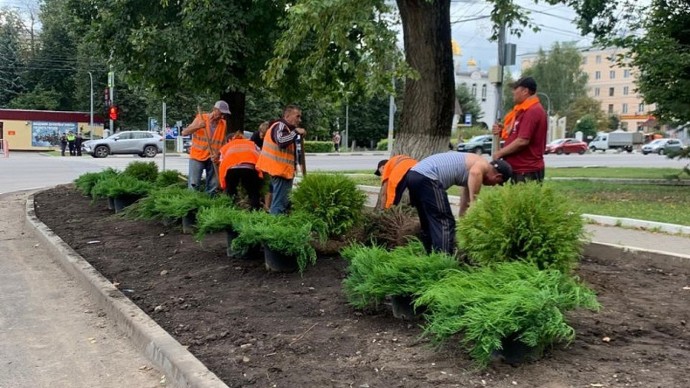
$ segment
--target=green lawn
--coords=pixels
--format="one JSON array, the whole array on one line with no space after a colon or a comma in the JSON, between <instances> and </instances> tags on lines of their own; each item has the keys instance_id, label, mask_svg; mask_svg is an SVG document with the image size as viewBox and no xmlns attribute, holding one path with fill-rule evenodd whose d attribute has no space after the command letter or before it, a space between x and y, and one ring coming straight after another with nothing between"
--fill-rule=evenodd
<instances>
[{"instance_id":1,"label":"green lawn","mask_svg":"<svg viewBox=\"0 0 690 388\"><path fill-rule=\"evenodd\" d=\"M549 181L548 184L560 191L583 213L645 220L670 223L690 226L690 186L669 186L634 184L626 184L578 181ZM549 169L546 177L578 177L585 176L601 178L663 179L663 174L678 173L678 169L630 168L565 168L561 169ZM350 175L358 184L372 186L380 186L379 178L370 173L368 174L356 174ZM459 187L453 187L448 191L450 195L459 195L460 191ZM582 175L582 172L596 172L596 176L592 175ZM494 187L486 187L481 190L497 189Z\"/></svg>"}]
</instances>

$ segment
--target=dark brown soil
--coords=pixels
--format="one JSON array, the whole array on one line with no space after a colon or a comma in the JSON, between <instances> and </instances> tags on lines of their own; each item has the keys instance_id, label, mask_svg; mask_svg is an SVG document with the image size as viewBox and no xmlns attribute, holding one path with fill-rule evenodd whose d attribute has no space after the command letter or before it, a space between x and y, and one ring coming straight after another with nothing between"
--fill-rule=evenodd
<instances>
[{"instance_id":1,"label":"dark brown soil","mask_svg":"<svg viewBox=\"0 0 690 388\"><path fill-rule=\"evenodd\" d=\"M515 367L498 362L483 370L477 370L464 352L453 344L439 350L432 348L427 340L420 339L419 323L396 320L388 310L363 314L348 306L340 287L345 274L345 263L337 257L322 257L302 275L266 273L262 260L245 261L226 258L224 236L214 236L200 243L181 233L179 225L167 227L157 223L128 220L113 216L103 201L92 204L67 185L36 195L37 216L94 266L231 387L641 387L690 387L690 335L686 324L690 319L690 263L655 264L643 262L627 262L616 257L588 257L583 260L579 275L596 290L603 308L599 313L580 311L569 314L570 322L578 334L571 345L555 347L540 361Z\"/></svg>"}]
</instances>

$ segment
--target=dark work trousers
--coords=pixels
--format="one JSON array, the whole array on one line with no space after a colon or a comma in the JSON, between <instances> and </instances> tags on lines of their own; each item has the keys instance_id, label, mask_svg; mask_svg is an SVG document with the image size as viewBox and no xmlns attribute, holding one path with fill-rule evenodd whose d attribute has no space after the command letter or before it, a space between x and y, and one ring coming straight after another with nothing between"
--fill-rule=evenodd
<instances>
[{"instance_id":1,"label":"dark work trousers","mask_svg":"<svg viewBox=\"0 0 690 388\"><path fill-rule=\"evenodd\" d=\"M446 192L440 183L414 171L409 171L406 178L411 204L417 209L422 231L421 239L427 252L435 251L447 253L453 255L456 249L455 236L456 224Z\"/></svg>"},{"instance_id":2,"label":"dark work trousers","mask_svg":"<svg viewBox=\"0 0 690 388\"><path fill-rule=\"evenodd\" d=\"M75 142L73 141L68 141L68 145L69 151L70 156L75 156L76 154L75 146Z\"/></svg>"},{"instance_id":3,"label":"dark work trousers","mask_svg":"<svg viewBox=\"0 0 690 388\"><path fill-rule=\"evenodd\" d=\"M243 186L249 198L250 205L253 210L257 210L261 208L260 197L260 192L264 182L259 176L257 171L252 168L232 168L227 170L225 178L225 193L232 197L237 197L239 184Z\"/></svg>"},{"instance_id":4,"label":"dark work trousers","mask_svg":"<svg viewBox=\"0 0 690 388\"><path fill-rule=\"evenodd\" d=\"M515 184L518 183L522 183L532 181L543 182L545 175L545 171L546 170L542 169L534 172L524 173L513 173L511 179L511 183Z\"/></svg>"}]
</instances>

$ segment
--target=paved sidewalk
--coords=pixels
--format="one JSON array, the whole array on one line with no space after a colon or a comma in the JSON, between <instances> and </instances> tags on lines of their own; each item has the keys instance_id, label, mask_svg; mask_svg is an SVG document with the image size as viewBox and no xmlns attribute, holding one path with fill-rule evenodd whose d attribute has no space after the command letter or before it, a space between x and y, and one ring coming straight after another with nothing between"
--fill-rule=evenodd
<instances>
[{"instance_id":1,"label":"paved sidewalk","mask_svg":"<svg viewBox=\"0 0 690 388\"><path fill-rule=\"evenodd\" d=\"M77 388L110 387L160 387L162 375L135 349L127 337L120 333L79 284L62 270L48 252L25 226L25 202L29 194L25 192L0 196L0 345L0 388L20 388L63 387Z\"/></svg>"}]
</instances>

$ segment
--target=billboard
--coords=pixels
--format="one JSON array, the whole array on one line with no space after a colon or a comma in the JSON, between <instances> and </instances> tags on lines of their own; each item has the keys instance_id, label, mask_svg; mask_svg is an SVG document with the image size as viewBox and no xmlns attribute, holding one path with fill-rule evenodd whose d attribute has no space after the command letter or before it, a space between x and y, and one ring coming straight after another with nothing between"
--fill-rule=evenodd
<instances>
[{"instance_id":1,"label":"billboard","mask_svg":"<svg viewBox=\"0 0 690 388\"><path fill-rule=\"evenodd\" d=\"M61 134L65 134L70 131L76 134L78 125L76 122L72 123L56 122L45 122L36 121L32 122L31 135L31 142L32 146L41 147L60 146L59 138Z\"/></svg>"}]
</instances>

